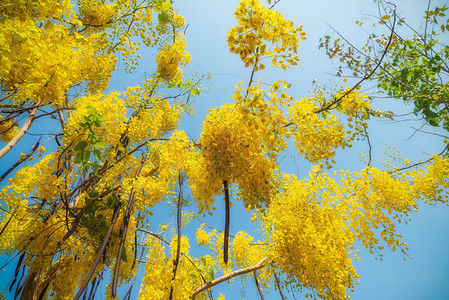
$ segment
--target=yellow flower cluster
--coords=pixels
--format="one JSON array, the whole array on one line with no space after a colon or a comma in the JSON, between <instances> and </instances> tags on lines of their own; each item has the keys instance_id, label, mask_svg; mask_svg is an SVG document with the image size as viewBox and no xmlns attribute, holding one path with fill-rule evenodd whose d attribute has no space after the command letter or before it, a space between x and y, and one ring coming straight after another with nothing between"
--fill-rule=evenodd
<instances>
[{"instance_id":1,"label":"yellow flower cluster","mask_svg":"<svg viewBox=\"0 0 449 300\"><path fill-rule=\"evenodd\" d=\"M274 162L267 158L262 151L264 149L262 136L266 134L258 125L260 121L254 118L249 118L245 112L234 105L228 104L218 109L212 110L204 122L201 138L203 153L198 165L191 176L192 191L198 201L205 201L207 207L214 202L212 196L223 193L223 181L227 180L229 184L238 182L240 194L246 206L253 206L268 202L273 186L272 172L275 167Z\"/></svg>"},{"instance_id":2,"label":"yellow flower cluster","mask_svg":"<svg viewBox=\"0 0 449 300\"><path fill-rule=\"evenodd\" d=\"M128 188L133 187L135 190L136 206L136 210L145 211L169 196L172 196L175 186L178 180L178 173L190 168L191 164L196 163L192 159L192 143L188 141L185 132L179 131L175 131L166 143L162 143L152 144L148 151L153 154L148 162L144 164L140 175L135 179L133 178L134 174L130 174ZM146 218L143 214L141 219Z\"/></svg>"},{"instance_id":3,"label":"yellow flower cluster","mask_svg":"<svg viewBox=\"0 0 449 300\"><path fill-rule=\"evenodd\" d=\"M192 259L188 255L189 243L187 237L181 237L181 254L175 279L173 281L173 263L176 257L177 241L177 236L174 236L170 244L170 257L168 257L164 251L165 248L161 246L159 241L155 241L155 237L149 236L147 240L148 253L147 258L147 262L145 266L145 273L139 295L139 299L168 299L171 291L171 287L173 287L172 299L181 300L185 300L190 299L190 295L192 291L203 283L200 271L200 266L197 267ZM197 296L198 299L206 299L206 295L203 293Z\"/></svg>"},{"instance_id":4,"label":"yellow flower cluster","mask_svg":"<svg viewBox=\"0 0 449 300\"><path fill-rule=\"evenodd\" d=\"M416 196L424 200L426 203L437 204L438 202L447 203L449 196L449 158L447 157L432 156L433 162L425 169L418 170L409 172L407 175L411 177L414 184L413 186Z\"/></svg>"},{"instance_id":5,"label":"yellow flower cluster","mask_svg":"<svg viewBox=\"0 0 449 300\"><path fill-rule=\"evenodd\" d=\"M355 282L358 278L351 260L348 256L348 251L351 250L354 237L337 208L332 205L331 199L320 199L316 193L319 182L300 181L293 177L289 179L285 178L282 188L284 192L278 195L273 201L267 216L264 220L264 228L269 250L267 252L270 258L275 262L275 266L286 274L285 284L291 283L298 288L313 288L322 299L346 299L346 289L353 287Z\"/></svg>"},{"instance_id":6,"label":"yellow flower cluster","mask_svg":"<svg viewBox=\"0 0 449 300\"><path fill-rule=\"evenodd\" d=\"M167 99L162 99L158 97L154 97L148 101L148 105L150 108L146 109L142 109L140 113L130 119L129 122L127 132L132 142L140 142L149 138L158 138L171 131L176 128L182 113L182 108L178 105L171 105Z\"/></svg>"},{"instance_id":7,"label":"yellow flower cluster","mask_svg":"<svg viewBox=\"0 0 449 300\"><path fill-rule=\"evenodd\" d=\"M277 155L287 147L284 137L289 136L289 132L285 125L287 122L283 112L277 105L284 106L293 98L287 96L285 92L280 93L280 81L270 87L270 94L271 100L264 99L265 90L261 89L260 83L246 88L242 94L241 82L236 86L236 90L233 96L236 104L227 104L219 108L212 110L204 122L200 142L203 151L197 159L197 163L189 174L192 192L197 200L201 211L211 206L214 201L213 197L223 193L223 181L238 183L237 198L243 200L247 208L262 206L269 203L276 183L274 173L277 168L276 161ZM283 82L282 84L285 88L289 87L289 83Z\"/></svg>"},{"instance_id":8,"label":"yellow flower cluster","mask_svg":"<svg viewBox=\"0 0 449 300\"><path fill-rule=\"evenodd\" d=\"M314 163L318 163L324 160L329 167L327 160L332 160L335 155L335 149L340 147L344 149L350 145L346 139L343 125L338 120L336 116L331 114L326 113L326 117L321 119L317 113L318 107L315 101L320 99L320 95L318 94L310 98L304 98L293 105L289 107L290 120L293 124L291 131L295 141L295 145L301 154L308 160Z\"/></svg>"},{"instance_id":9,"label":"yellow flower cluster","mask_svg":"<svg viewBox=\"0 0 449 300\"><path fill-rule=\"evenodd\" d=\"M369 96L361 94L357 91L352 91L342 98L336 110L340 111L349 117L353 117L360 116L362 120L368 119L368 110L371 104L366 100ZM346 89L336 94L334 97L338 99L350 90L347 87Z\"/></svg>"},{"instance_id":10,"label":"yellow flower cluster","mask_svg":"<svg viewBox=\"0 0 449 300\"><path fill-rule=\"evenodd\" d=\"M7 120L5 121L1 115L0 117L0 140L1 140L7 143L8 142L18 133L18 128L15 119L11 120Z\"/></svg>"},{"instance_id":11,"label":"yellow flower cluster","mask_svg":"<svg viewBox=\"0 0 449 300\"><path fill-rule=\"evenodd\" d=\"M379 243L379 234L381 239L385 241L386 245L394 250L406 246L400 241L400 237L396 232L396 222L401 222L401 218L408 216L411 210L416 208L416 198L413 197L412 186L407 181L402 178L396 178L386 171L382 171L371 167L367 167L360 172L356 172L351 176L348 174L342 175L341 183L346 189L347 196L344 203L349 213L348 222L357 237L372 254L375 246L380 250L384 248Z\"/></svg>"},{"instance_id":12,"label":"yellow flower cluster","mask_svg":"<svg viewBox=\"0 0 449 300\"><path fill-rule=\"evenodd\" d=\"M207 246L211 245L213 241L212 238L216 236L217 231L215 229L211 231L208 233L203 229L204 225L201 226L201 227L197 229L196 236L197 242L199 246Z\"/></svg>"},{"instance_id":13,"label":"yellow flower cluster","mask_svg":"<svg viewBox=\"0 0 449 300\"><path fill-rule=\"evenodd\" d=\"M400 249L405 255L408 250L407 244L401 241L402 237L397 231L397 226L405 220L407 224L410 213L417 210L417 201L421 199L433 202L447 202L448 198L449 158L433 157L432 162L423 170L400 173L384 171L368 166L360 172L346 172L334 173L335 178L340 177L339 181L322 172L316 165L309 174L309 180L298 180L294 176L282 178L282 188L278 195L274 197L269 210L261 215L262 222L268 247L266 254L275 262L275 267L286 274L286 284L291 283L298 288L307 287L313 289L321 299L347 299L347 289L352 289L358 278L350 256L354 254L354 261L361 260L357 256L358 250L354 252L354 243L357 239L372 253L376 252L382 260L382 251L386 246L394 250Z\"/></svg>"},{"instance_id":14,"label":"yellow flower cluster","mask_svg":"<svg viewBox=\"0 0 449 300\"><path fill-rule=\"evenodd\" d=\"M261 246L260 242L253 243L253 237L242 231L239 231L235 236L232 243L232 248L231 248L234 261L239 268L243 268L254 265L262 259L265 255L264 250Z\"/></svg>"},{"instance_id":15,"label":"yellow flower cluster","mask_svg":"<svg viewBox=\"0 0 449 300\"><path fill-rule=\"evenodd\" d=\"M82 82L87 81L90 89L96 91L105 89L116 61L112 54L105 53L103 44L108 42L99 34L91 35L87 37L80 34L75 30L76 26L81 26L70 1L44 0L46 1L33 1L32 5L17 4L15 0L10 3L2 3L1 14L6 15L2 22L0 33L0 63L2 67L0 74L0 81L5 88L12 90L20 87L20 90L14 97L16 103L40 99L42 105L55 104L62 105L66 104L65 94L72 85Z\"/></svg>"},{"instance_id":16,"label":"yellow flower cluster","mask_svg":"<svg viewBox=\"0 0 449 300\"><path fill-rule=\"evenodd\" d=\"M93 0L83 0L79 7L79 11L80 19L84 26L86 26L92 31L104 30L112 21L112 19L116 13L116 5L107 4L101 1Z\"/></svg>"},{"instance_id":17,"label":"yellow flower cluster","mask_svg":"<svg viewBox=\"0 0 449 300\"><path fill-rule=\"evenodd\" d=\"M212 256L208 255L205 259L209 261L209 268L212 267L216 267L224 273L231 273L234 263L231 256L227 264L224 263L223 258L223 240L224 234L222 233L218 234L216 229L212 230L208 233L203 229L204 224L199 228L197 229L196 238L199 246L204 246L209 247L212 253ZM207 265L203 265L202 267L207 269L208 267Z\"/></svg>"},{"instance_id":18,"label":"yellow flower cluster","mask_svg":"<svg viewBox=\"0 0 449 300\"><path fill-rule=\"evenodd\" d=\"M182 79L182 71L180 67L181 65L183 66L187 65L190 61L190 57L189 53L185 49L186 46L184 34L178 34L174 43L170 45L166 45L161 49L157 55L156 60L158 64L157 72L162 79L167 82L174 81Z\"/></svg>"},{"instance_id":19,"label":"yellow flower cluster","mask_svg":"<svg viewBox=\"0 0 449 300\"><path fill-rule=\"evenodd\" d=\"M347 116L348 127L353 130L352 136L348 138L349 143L354 139L356 135L359 135L363 133L363 128L367 128L366 120L370 118L368 113L370 106L370 102L366 100L368 97L367 95L361 94L357 91L352 91L342 98L337 107L336 110L342 113ZM350 90L347 88L342 91L336 94L334 97L338 99Z\"/></svg>"},{"instance_id":20,"label":"yellow flower cluster","mask_svg":"<svg viewBox=\"0 0 449 300\"><path fill-rule=\"evenodd\" d=\"M184 26L185 24L185 20L183 16L179 15L174 15L172 19L172 23L175 28L180 28Z\"/></svg>"},{"instance_id":21,"label":"yellow flower cluster","mask_svg":"<svg viewBox=\"0 0 449 300\"><path fill-rule=\"evenodd\" d=\"M297 48L301 39L305 39L304 32L302 32L302 26L295 28L292 21L285 19L280 13L262 6L260 0L241 0L234 15L238 21L238 25L232 28L228 33L228 40L229 48L232 53L239 54L241 59L245 63L245 67L252 66L255 71L266 67L260 60L264 57L271 57L273 67L280 67L284 70L291 66L296 65L299 59L297 55Z\"/></svg>"}]
</instances>

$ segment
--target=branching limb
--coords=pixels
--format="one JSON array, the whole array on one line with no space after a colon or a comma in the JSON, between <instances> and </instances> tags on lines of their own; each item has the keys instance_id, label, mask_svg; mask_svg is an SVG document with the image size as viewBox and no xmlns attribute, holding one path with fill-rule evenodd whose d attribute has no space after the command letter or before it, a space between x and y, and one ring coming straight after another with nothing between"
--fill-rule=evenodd
<instances>
[{"instance_id":1,"label":"branching limb","mask_svg":"<svg viewBox=\"0 0 449 300\"><path fill-rule=\"evenodd\" d=\"M21 90L21 87L20 87L16 89L15 89L8 94L4 96L1 99L0 97L0 102L7 99L11 97L17 93Z\"/></svg>"},{"instance_id":2,"label":"branching limb","mask_svg":"<svg viewBox=\"0 0 449 300\"><path fill-rule=\"evenodd\" d=\"M234 277L248 273L262 268L267 260L269 259L265 257L256 264L252 266L234 271L223 276L206 283L201 286L197 289L191 294L191 298L212 287L219 284L220 283L228 280Z\"/></svg>"},{"instance_id":3,"label":"branching limb","mask_svg":"<svg viewBox=\"0 0 449 300\"><path fill-rule=\"evenodd\" d=\"M40 138L37 143L36 143L28 154L24 157L12 165L5 173L0 176L0 182L11 172L18 166L23 162L25 161L35 153L38 148L40 143Z\"/></svg>"},{"instance_id":4,"label":"branching limb","mask_svg":"<svg viewBox=\"0 0 449 300\"><path fill-rule=\"evenodd\" d=\"M31 126L35 118L35 116L38 110L38 107L41 101L39 100L36 105L36 106L31 112L28 119L22 127L19 132L14 138L9 141L7 145L0 150L0 158L1 158L9 152L25 134L26 132Z\"/></svg>"},{"instance_id":5,"label":"branching limb","mask_svg":"<svg viewBox=\"0 0 449 300\"><path fill-rule=\"evenodd\" d=\"M315 112L315 113L319 113L323 111L327 110L339 102L345 97L353 91L358 88L361 83L367 80L374 74L381 64L386 55L388 51L394 35L395 33L394 28L395 30L396 20L396 12L394 9L393 16L394 18L390 36L387 44L382 54L382 55L376 65L373 69L369 74L365 76L350 89L341 96L337 98L329 104L323 107L316 111Z\"/></svg>"},{"instance_id":6,"label":"branching limb","mask_svg":"<svg viewBox=\"0 0 449 300\"><path fill-rule=\"evenodd\" d=\"M388 172L389 174L401 171L415 167L420 165L425 164L435 159L431 157L430 159L413 164L407 166L402 168L397 168L392 171ZM439 156L443 155L448 149L449 151L449 144L445 145L447 146L437 155Z\"/></svg>"}]
</instances>

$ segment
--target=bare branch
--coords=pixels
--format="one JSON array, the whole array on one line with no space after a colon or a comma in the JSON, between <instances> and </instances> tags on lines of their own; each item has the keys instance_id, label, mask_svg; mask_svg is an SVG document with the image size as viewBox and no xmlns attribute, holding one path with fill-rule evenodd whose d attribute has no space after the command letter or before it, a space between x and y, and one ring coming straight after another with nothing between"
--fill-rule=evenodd
<instances>
[{"instance_id":1,"label":"bare branch","mask_svg":"<svg viewBox=\"0 0 449 300\"><path fill-rule=\"evenodd\" d=\"M261 289L259 283L257 275L257 270L254 270L253 273L256 285L259 295L262 300L264 300L264 297Z\"/></svg>"},{"instance_id":2,"label":"bare branch","mask_svg":"<svg viewBox=\"0 0 449 300\"><path fill-rule=\"evenodd\" d=\"M181 250L181 233L182 211L183 191L182 186L183 188L183 180L182 175L180 172L178 176L179 186L179 194L177 208L177 250L173 268L173 274L172 283L173 283L176 277L177 268L178 268L179 261ZM171 284L170 295L169 299L172 299L173 295L173 284Z\"/></svg>"},{"instance_id":3,"label":"bare branch","mask_svg":"<svg viewBox=\"0 0 449 300\"><path fill-rule=\"evenodd\" d=\"M282 289L280 285L280 281L277 275L275 274L277 273L274 273L275 281L276 284L280 295L282 299L283 300L285 300L285 298L283 294Z\"/></svg>"},{"instance_id":4,"label":"bare branch","mask_svg":"<svg viewBox=\"0 0 449 300\"><path fill-rule=\"evenodd\" d=\"M225 202L225 225L224 236L223 255L224 263L227 264L228 260L229 233L230 219L230 205L229 196L228 183L225 179L223 183L224 184Z\"/></svg>"},{"instance_id":5,"label":"bare branch","mask_svg":"<svg viewBox=\"0 0 449 300\"><path fill-rule=\"evenodd\" d=\"M4 96L1 99L0 97L0 102L11 97L17 93L21 90L21 87L20 87L16 89L15 89L8 94Z\"/></svg>"}]
</instances>

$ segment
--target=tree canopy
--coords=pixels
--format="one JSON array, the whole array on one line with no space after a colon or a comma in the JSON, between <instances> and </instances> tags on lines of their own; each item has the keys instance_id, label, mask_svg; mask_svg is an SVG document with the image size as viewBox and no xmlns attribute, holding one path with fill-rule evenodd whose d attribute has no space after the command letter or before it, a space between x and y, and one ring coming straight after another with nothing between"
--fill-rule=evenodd
<instances>
[{"instance_id":1,"label":"tree canopy","mask_svg":"<svg viewBox=\"0 0 449 300\"><path fill-rule=\"evenodd\" d=\"M390 4L379 1L379 22L385 32L381 35L371 34L365 47L359 49L347 43L347 38L325 36L320 44L331 58L339 58L345 65L336 75L343 76L348 67L356 80L350 86L346 75L333 87L314 85L310 94L298 99L292 96L293 84L282 79L267 83L264 70L277 69L279 74L298 65L301 42L307 38L304 29L276 10L277 1L241 0L235 10L236 25L228 30L227 39L230 52L237 55L250 76L236 81L232 99L225 104L210 110L203 122L200 138L194 140L181 125L181 118L194 115L195 106L200 106L208 75L190 75L183 72L191 60L188 50L188 23L176 8L176 2L161 0L80 0L76 6L67 0L4 0L0 6L0 160L16 156L0 177L3 187L0 192L0 256L9 256L16 266L7 289L21 299L93 299L100 285L107 285L106 298L115 299L122 285L124 299L131 296L139 266L145 268L138 299L214 299L221 283L239 276L254 276L260 296L276 292L283 299L300 291L310 298L346 299L360 280L355 267L360 246L382 260L384 248L408 254L408 247L399 230L400 224L409 222L421 203L447 204L449 183L448 147L422 161L413 161L394 154L382 165L374 164L367 128L375 118L397 118L395 113L374 108L378 98L365 92L361 85L373 81L392 101L399 99L411 104L415 113L432 126L448 130L448 47L437 38L449 31L449 20L444 21L446 7L429 8L424 14L425 26L411 37L402 36L397 27L408 25ZM153 73L122 91L106 92L112 75L121 63L127 72L133 72L141 59L142 48L155 55ZM366 143L368 150L361 169L351 171L336 162L337 152L345 151L357 143ZM283 171L280 162L283 154L293 150L312 166L304 178ZM252 231L236 223L236 234L229 232L231 216L237 208L259 229ZM46 118L47 133L39 136L29 135L28 130ZM205 221L209 216L224 219L224 228L213 228ZM167 209L173 212L174 222L161 221L154 217ZM24 138L36 142L31 149L22 148ZM224 212L216 208L224 203Z\"/></svg>"}]
</instances>

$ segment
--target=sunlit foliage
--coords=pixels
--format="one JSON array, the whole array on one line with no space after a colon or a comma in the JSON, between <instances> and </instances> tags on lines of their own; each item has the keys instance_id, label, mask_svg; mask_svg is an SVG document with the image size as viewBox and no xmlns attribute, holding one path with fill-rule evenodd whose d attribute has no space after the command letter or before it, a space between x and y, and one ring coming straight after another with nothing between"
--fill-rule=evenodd
<instances>
[{"instance_id":1,"label":"sunlit foliage","mask_svg":"<svg viewBox=\"0 0 449 300\"><path fill-rule=\"evenodd\" d=\"M298 100L288 94L291 84L281 80L269 83L253 78L258 71L269 67L265 62L268 57L272 67L285 70L298 64L298 52L305 33L276 11L257 0L241 0L235 13L237 25L228 31L229 51L238 55L251 74L249 81L236 83L233 97L225 105L212 109L204 120L200 139L195 141L179 126L181 116L192 113L191 98L201 93L200 79L187 78L182 69L190 62L185 33L186 20L173 9L171 1L99 0L80 0L76 7L69 1L10 0L0 3L0 77L2 158L17 144L36 119L47 117L57 121L51 136L57 144L53 152L35 146L29 154L20 154L19 163L27 161L1 189L0 254L20 257L10 285L25 299L60 299L93 297L99 284L107 284L107 299L117 298L117 287L124 284L130 294L139 263L145 263L145 271L138 299L210 299L211 289L221 281L215 277L222 271L225 280L237 275L249 276L256 272L261 293L269 293L271 286L292 292L305 289L307 296L328 299L346 299L359 280L354 264L357 259L356 241L381 258L385 247L405 252L409 249L396 228L399 223L408 221L420 202L447 203L449 184L449 159L441 153L411 169L407 164L380 169L368 164L358 172L338 171L335 160L336 150L349 148L359 138L363 138L371 116L370 99L355 87L342 86L330 96L322 91ZM215 212L216 203L224 197L230 210L228 185L234 202L242 201L253 222L260 225L260 240L255 240L256 233L240 228L235 236L229 236L229 222L224 232L202 224L192 237L182 234L181 227L206 214L221 216ZM155 52L154 73L139 84L120 92L106 92L111 74L122 59L129 73L138 64L142 45ZM290 142L304 159L314 164L307 178L282 173L278 159ZM159 224L159 232L149 230L150 216L164 210L171 202L176 203L177 224ZM194 243L207 253L201 256L189 249ZM192 192L192 202L183 198L183 189ZM181 211L188 204L191 211Z\"/></svg>"}]
</instances>

